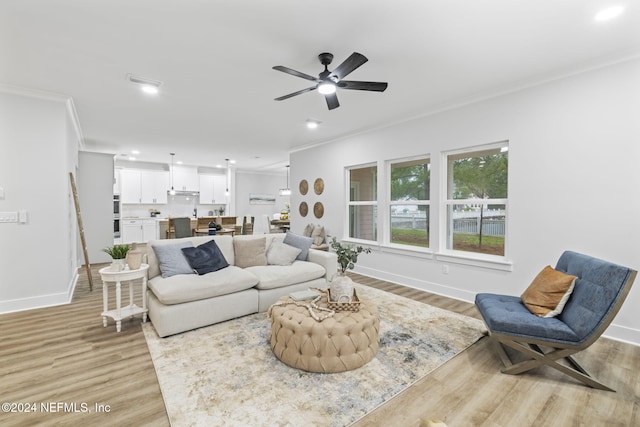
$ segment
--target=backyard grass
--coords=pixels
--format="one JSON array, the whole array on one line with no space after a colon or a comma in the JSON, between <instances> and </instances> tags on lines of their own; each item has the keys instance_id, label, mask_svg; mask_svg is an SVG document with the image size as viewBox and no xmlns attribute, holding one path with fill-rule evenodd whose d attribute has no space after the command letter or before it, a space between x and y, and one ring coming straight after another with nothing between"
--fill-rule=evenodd
<instances>
[{"instance_id":1,"label":"backyard grass","mask_svg":"<svg viewBox=\"0 0 640 427\"><path fill-rule=\"evenodd\" d=\"M454 233L453 240L453 249L456 250L504 256L504 237L498 236L483 236L481 248L479 244L479 235L469 234ZM391 233L391 242L397 244L403 244L424 247L429 247L429 237L426 230L392 228Z\"/></svg>"}]
</instances>

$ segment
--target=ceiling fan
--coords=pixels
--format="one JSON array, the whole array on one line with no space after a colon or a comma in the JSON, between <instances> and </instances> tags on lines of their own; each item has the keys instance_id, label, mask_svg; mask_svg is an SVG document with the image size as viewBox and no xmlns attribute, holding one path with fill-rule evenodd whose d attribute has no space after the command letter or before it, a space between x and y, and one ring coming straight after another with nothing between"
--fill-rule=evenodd
<instances>
[{"instance_id":1,"label":"ceiling fan","mask_svg":"<svg viewBox=\"0 0 640 427\"><path fill-rule=\"evenodd\" d=\"M342 79L369 60L360 53L355 52L342 63L332 71L327 70L333 59L333 54L329 53L321 53L318 57L321 63L325 67L324 71L319 74L317 78L283 66L274 66L273 69L311 81L316 82L316 85L302 90L285 95L275 99L277 102L283 100L317 89L319 93L324 94L329 110L335 109L340 106L336 93L337 88L353 90L361 90L383 92L389 85L385 82L377 82L355 81L344 80Z\"/></svg>"}]
</instances>

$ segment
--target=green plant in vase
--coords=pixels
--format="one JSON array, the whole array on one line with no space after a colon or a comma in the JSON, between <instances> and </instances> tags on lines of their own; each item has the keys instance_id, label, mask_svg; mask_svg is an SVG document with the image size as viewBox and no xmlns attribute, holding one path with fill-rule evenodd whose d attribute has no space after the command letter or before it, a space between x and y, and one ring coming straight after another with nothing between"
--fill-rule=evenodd
<instances>
[{"instance_id":1,"label":"green plant in vase","mask_svg":"<svg viewBox=\"0 0 640 427\"><path fill-rule=\"evenodd\" d=\"M350 303L354 293L354 288L353 281L346 275L346 271L354 268L357 262L359 254L366 253L371 253L371 249L363 246L338 242L334 236L331 243L331 248L335 250L339 267L337 275L330 281L330 297L332 301Z\"/></svg>"},{"instance_id":2,"label":"green plant in vase","mask_svg":"<svg viewBox=\"0 0 640 427\"><path fill-rule=\"evenodd\" d=\"M113 246L104 248L102 251L106 253L112 257L113 261L111 267L111 271L120 271L124 269L126 262L126 257L131 247L127 244L118 244Z\"/></svg>"},{"instance_id":3,"label":"green plant in vase","mask_svg":"<svg viewBox=\"0 0 640 427\"><path fill-rule=\"evenodd\" d=\"M362 253L371 253L371 249L360 246L356 246L352 244L338 242L334 236L331 243L331 248L336 251L341 274L345 274L348 269L353 269L358 259L358 255Z\"/></svg>"}]
</instances>

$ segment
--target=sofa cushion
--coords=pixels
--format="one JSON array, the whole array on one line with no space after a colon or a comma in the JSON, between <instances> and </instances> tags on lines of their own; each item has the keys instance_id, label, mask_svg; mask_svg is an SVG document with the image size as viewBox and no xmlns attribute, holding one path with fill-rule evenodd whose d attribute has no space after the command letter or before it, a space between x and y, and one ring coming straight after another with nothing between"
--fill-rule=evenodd
<instances>
[{"instance_id":1,"label":"sofa cushion","mask_svg":"<svg viewBox=\"0 0 640 427\"><path fill-rule=\"evenodd\" d=\"M307 237L295 234L289 231L288 231L284 239L284 243L297 248L301 249L301 253L297 256L296 260L307 261L308 251L313 241L312 237Z\"/></svg>"},{"instance_id":2,"label":"sofa cushion","mask_svg":"<svg viewBox=\"0 0 640 427\"><path fill-rule=\"evenodd\" d=\"M260 290L273 289L301 283L325 276L325 269L318 264L305 261L295 261L289 266L270 265L268 266L257 266L246 268L246 270L256 276L259 281L256 288Z\"/></svg>"},{"instance_id":3,"label":"sofa cushion","mask_svg":"<svg viewBox=\"0 0 640 427\"><path fill-rule=\"evenodd\" d=\"M242 268L254 266L262 266L267 265L266 250L266 240L265 236L260 238L242 239L234 239L235 265Z\"/></svg>"},{"instance_id":4,"label":"sofa cushion","mask_svg":"<svg viewBox=\"0 0 640 427\"><path fill-rule=\"evenodd\" d=\"M175 275L184 274L193 274L193 270L189 264L182 251L183 248L188 248L193 247L192 241L182 241L177 243L162 245L152 245L152 247L158 260L160 270L162 277L167 278Z\"/></svg>"},{"instance_id":5,"label":"sofa cushion","mask_svg":"<svg viewBox=\"0 0 640 427\"><path fill-rule=\"evenodd\" d=\"M267 261L268 265L291 265L296 259L302 250L278 241L273 241L269 247L267 251Z\"/></svg>"},{"instance_id":6,"label":"sofa cushion","mask_svg":"<svg viewBox=\"0 0 640 427\"><path fill-rule=\"evenodd\" d=\"M167 305L176 304L208 298L229 294L253 287L258 283L258 278L250 272L234 266L229 267L213 272L202 275L191 274L187 275L176 275L166 278L156 277L148 281L149 288L160 302Z\"/></svg>"},{"instance_id":7,"label":"sofa cushion","mask_svg":"<svg viewBox=\"0 0 640 427\"><path fill-rule=\"evenodd\" d=\"M521 296L522 301L527 308L535 315L543 317L554 317L561 313L574 288L575 281L578 276L570 275L554 269L550 266L546 266L536 277L530 285Z\"/></svg>"},{"instance_id":8,"label":"sofa cushion","mask_svg":"<svg viewBox=\"0 0 640 427\"><path fill-rule=\"evenodd\" d=\"M225 259L215 241L216 240L212 240L196 247L181 248L189 264L198 275L202 275L228 267L229 263Z\"/></svg>"}]
</instances>

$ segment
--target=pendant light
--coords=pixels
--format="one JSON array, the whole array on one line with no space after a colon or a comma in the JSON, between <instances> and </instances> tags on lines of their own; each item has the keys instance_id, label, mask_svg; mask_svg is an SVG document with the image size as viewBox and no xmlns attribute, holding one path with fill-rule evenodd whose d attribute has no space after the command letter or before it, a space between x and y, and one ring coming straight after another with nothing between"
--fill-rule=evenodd
<instances>
[{"instance_id":1,"label":"pendant light","mask_svg":"<svg viewBox=\"0 0 640 427\"><path fill-rule=\"evenodd\" d=\"M225 196L229 196L230 194L229 188L230 186L230 174L229 163L230 159L226 158L225 161L226 161L227 175L227 186L225 192Z\"/></svg>"},{"instance_id":2,"label":"pendant light","mask_svg":"<svg viewBox=\"0 0 640 427\"><path fill-rule=\"evenodd\" d=\"M289 187L289 169L290 165L286 165L287 177L287 183L286 188L282 188L279 190L279 194L282 196L289 196L291 195L291 191Z\"/></svg>"},{"instance_id":3,"label":"pendant light","mask_svg":"<svg viewBox=\"0 0 640 427\"><path fill-rule=\"evenodd\" d=\"M175 153L170 153L171 157L171 188L169 192L169 195L173 195L172 196L176 194L173 183L174 183L173 174L174 176L174 159Z\"/></svg>"}]
</instances>

